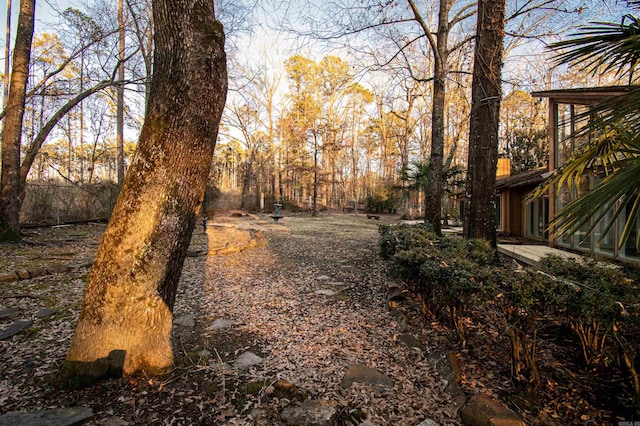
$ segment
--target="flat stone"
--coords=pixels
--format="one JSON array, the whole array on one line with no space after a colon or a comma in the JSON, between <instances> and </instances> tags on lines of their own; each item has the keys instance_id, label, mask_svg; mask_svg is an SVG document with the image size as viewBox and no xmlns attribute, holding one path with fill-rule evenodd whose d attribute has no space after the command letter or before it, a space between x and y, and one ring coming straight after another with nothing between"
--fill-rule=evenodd
<instances>
[{"instance_id":1,"label":"flat stone","mask_svg":"<svg viewBox=\"0 0 640 426\"><path fill-rule=\"evenodd\" d=\"M417 426L440 426L440 424L431 419L425 419L425 420L418 424Z\"/></svg>"},{"instance_id":2,"label":"flat stone","mask_svg":"<svg viewBox=\"0 0 640 426\"><path fill-rule=\"evenodd\" d=\"M185 315L178 317L174 319L173 324L185 327L194 327L195 325L195 320L194 316L189 314L190 315Z\"/></svg>"},{"instance_id":3,"label":"flat stone","mask_svg":"<svg viewBox=\"0 0 640 426\"><path fill-rule=\"evenodd\" d=\"M326 275L321 275L316 278L316 279L320 281L329 281L330 279L330 277Z\"/></svg>"},{"instance_id":4,"label":"flat stone","mask_svg":"<svg viewBox=\"0 0 640 426\"><path fill-rule=\"evenodd\" d=\"M355 287L354 286L354 285L341 282L333 282L331 283L335 288L337 293L340 293L345 292Z\"/></svg>"},{"instance_id":5,"label":"flat stone","mask_svg":"<svg viewBox=\"0 0 640 426\"><path fill-rule=\"evenodd\" d=\"M214 321L214 322L211 326L207 327L208 332L209 331L218 330L230 327L236 323L234 320L224 319L218 319Z\"/></svg>"},{"instance_id":6,"label":"flat stone","mask_svg":"<svg viewBox=\"0 0 640 426\"><path fill-rule=\"evenodd\" d=\"M79 259L76 263L72 263L67 266L71 269L89 268L92 267L93 263L93 259Z\"/></svg>"},{"instance_id":7,"label":"flat stone","mask_svg":"<svg viewBox=\"0 0 640 426\"><path fill-rule=\"evenodd\" d=\"M33 268L28 271L31 278L34 278L48 274L47 273L47 268L43 267L36 267L34 268Z\"/></svg>"},{"instance_id":8,"label":"flat stone","mask_svg":"<svg viewBox=\"0 0 640 426\"><path fill-rule=\"evenodd\" d=\"M18 275L19 279L30 279L31 277L28 270L24 269L19 269L14 272Z\"/></svg>"},{"instance_id":9,"label":"flat stone","mask_svg":"<svg viewBox=\"0 0 640 426\"><path fill-rule=\"evenodd\" d=\"M350 366L340 384L342 388L349 388L354 382L372 385L378 389L383 388L393 388L394 384L393 379L367 366L357 364Z\"/></svg>"},{"instance_id":10,"label":"flat stone","mask_svg":"<svg viewBox=\"0 0 640 426\"><path fill-rule=\"evenodd\" d=\"M81 424L86 420L94 416L91 408L81 407L64 408L47 410L40 410L24 412L10 412L0 416L0 426L20 425L23 426L39 426L43 425L54 426L68 426Z\"/></svg>"},{"instance_id":11,"label":"flat stone","mask_svg":"<svg viewBox=\"0 0 640 426\"><path fill-rule=\"evenodd\" d=\"M8 309L3 307L0 311L0 320L12 319L20 315L20 311L16 309Z\"/></svg>"},{"instance_id":12,"label":"flat stone","mask_svg":"<svg viewBox=\"0 0 640 426\"><path fill-rule=\"evenodd\" d=\"M257 355L251 352L244 352L236 358L233 364L233 368L240 370L244 370L248 369L253 366L262 364L264 360Z\"/></svg>"},{"instance_id":13,"label":"flat stone","mask_svg":"<svg viewBox=\"0 0 640 426\"><path fill-rule=\"evenodd\" d=\"M48 309L47 308L43 309L40 309L40 310L36 312L36 317L41 318L46 318L50 317L56 313L56 310L52 309Z\"/></svg>"},{"instance_id":14,"label":"flat stone","mask_svg":"<svg viewBox=\"0 0 640 426\"><path fill-rule=\"evenodd\" d=\"M517 414L509 409L503 404L482 393L478 393L471 397L467 402L460 410L460 415L465 425L470 426L525 426L524 422Z\"/></svg>"},{"instance_id":15,"label":"flat stone","mask_svg":"<svg viewBox=\"0 0 640 426\"><path fill-rule=\"evenodd\" d=\"M404 344L410 348L417 348L421 350L425 352L426 348L417 338L410 334L406 333L397 336L397 340Z\"/></svg>"},{"instance_id":16,"label":"flat stone","mask_svg":"<svg viewBox=\"0 0 640 426\"><path fill-rule=\"evenodd\" d=\"M111 416L95 423L99 425L112 426L129 426L127 425L131 424L122 418L117 416Z\"/></svg>"},{"instance_id":17,"label":"flat stone","mask_svg":"<svg viewBox=\"0 0 640 426\"><path fill-rule=\"evenodd\" d=\"M283 408L280 413L280 417L283 422L288 425L328 426L333 425L336 417L338 404L334 401L316 400L307 400L299 404Z\"/></svg>"},{"instance_id":18,"label":"flat stone","mask_svg":"<svg viewBox=\"0 0 640 426\"><path fill-rule=\"evenodd\" d=\"M453 352L449 351L443 351L428 357L428 360L433 364L441 378L450 383L460 383L461 381L462 373L458 363L457 358Z\"/></svg>"},{"instance_id":19,"label":"flat stone","mask_svg":"<svg viewBox=\"0 0 640 426\"><path fill-rule=\"evenodd\" d=\"M10 325L6 330L0 332L0 340L5 340L11 337L20 333L31 326L33 322L27 321L20 321Z\"/></svg>"},{"instance_id":20,"label":"flat stone","mask_svg":"<svg viewBox=\"0 0 640 426\"><path fill-rule=\"evenodd\" d=\"M262 408L255 408L249 413L253 421L254 426L270 426L276 423L277 414L268 409Z\"/></svg>"},{"instance_id":21,"label":"flat stone","mask_svg":"<svg viewBox=\"0 0 640 426\"><path fill-rule=\"evenodd\" d=\"M402 333L406 333L409 329L410 327L410 323L409 319L406 314L405 314L401 311L397 309L391 309L389 312L395 319Z\"/></svg>"},{"instance_id":22,"label":"flat stone","mask_svg":"<svg viewBox=\"0 0 640 426\"><path fill-rule=\"evenodd\" d=\"M0 273L0 282L11 282L19 280L18 276L15 271L12 272L10 272Z\"/></svg>"},{"instance_id":23,"label":"flat stone","mask_svg":"<svg viewBox=\"0 0 640 426\"><path fill-rule=\"evenodd\" d=\"M322 290L318 290L314 291L314 294L318 295L333 296L337 293L333 290L327 289L320 289Z\"/></svg>"},{"instance_id":24,"label":"flat stone","mask_svg":"<svg viewBox=\"0 0 640 426\"><path fill-rule=\"evenodd\" d=\"M51 263L53 264L48 264L46 268L49 274L53 274L64 273L69 272L72 268L67 265L56 263Z\"/></svg>"}]
</instances>

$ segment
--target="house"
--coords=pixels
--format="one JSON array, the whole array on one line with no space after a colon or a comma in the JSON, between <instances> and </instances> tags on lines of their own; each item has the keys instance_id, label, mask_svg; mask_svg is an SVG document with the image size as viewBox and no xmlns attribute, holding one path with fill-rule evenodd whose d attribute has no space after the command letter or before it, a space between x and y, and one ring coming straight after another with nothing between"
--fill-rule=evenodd
<instances>
[{"instance_id":1,"label":"house","mask_svg":"<svg viewBox=\"0 0 640 426\"><path fill-rule=\"evenodd\" d=\"M547 227L548 219L568 204L569 198L566 189L552 189L548 195L540 197L525 205L521 213L515 212L518 198L522 195L515 191L520 187L523 193L531 190L528 185L561 167L569 158L575 149L588 141L589 135L575 137L573 133L587 123L580 121L580 113L589 110L590 106L605 99L638 89L638 86L611 86L607 87L564 89L533 92L531 96L548 99L548 115L549 161L547 170L531 171L521 178L519 176L507 177L502 181L498 178L498 195L501 207L500 215L504 228L514 234L547 241L551 245L597 254L629 261L640 261L640 254L635 246L636 236L640 229L640 219L635 224L632 233L625 246L619 249L618 245L623 226L630 214L631 206L626 206L613 228L604 235L605 227L604 223L598 224L592 235L586 233L590 226L586 226L571 235L556 237L544 231ZM595 172L584 176L579 191L586 191L592 188L602 176Z\"/></svg>"},{"instance_id":2,"label":"house","mask_svg":"<svg viewBox=\"0 0 640 426\"><path fill-rule=\"evenodd\" d=\"M546 240L548 236L546 230L549 217L548 197L543 197L527 204L525 209L524 200L538 185L544 181L544 176L549 172L546 167L538 168L512 176L510 174L510 162L508 158L499 158L498 163L498 172L496 178L496 221L497 230L511 236L526 237L536 239Z\"/></svg>"}]
</instances>

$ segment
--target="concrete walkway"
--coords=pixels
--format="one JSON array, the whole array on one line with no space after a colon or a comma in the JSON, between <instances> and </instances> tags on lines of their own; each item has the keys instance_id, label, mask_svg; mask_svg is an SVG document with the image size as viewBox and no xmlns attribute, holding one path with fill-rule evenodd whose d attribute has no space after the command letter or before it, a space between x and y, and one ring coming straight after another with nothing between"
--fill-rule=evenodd
<instances>
[{"instance_id":1,"label":"concrete walkway","mask_svg":"<svg viewBox=\"0 0 640 426\"><path fill-rule=\"evenodd\" d=\"M548 255L554 255L566 258L572 258L578 260L582 258L580 255L566 251L544 245L528 245L506 244L498 244L498 251L517 260L527 264L532 265L540 261L544 257Z\"/></svg>"}]
</instances>

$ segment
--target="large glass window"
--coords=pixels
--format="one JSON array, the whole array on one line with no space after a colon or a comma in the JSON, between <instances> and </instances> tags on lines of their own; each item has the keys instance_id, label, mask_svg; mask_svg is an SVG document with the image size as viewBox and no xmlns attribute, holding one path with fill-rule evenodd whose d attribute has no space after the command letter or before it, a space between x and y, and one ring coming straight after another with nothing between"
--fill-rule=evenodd
<instances>
[{"instance_id":1,"label":"large glass window","mask_svg":"<svg viewBox=\"0 0 640 426\"><path fill-rule=\"evenodd\" d=\"M556 212L560 212L563 208L569 204L571 200L568 189L565 184L562 187L557 190L556 207ZM557 244L571 248L573 239L571 233L566 233L556 240Z\"/></svg>"},{"instance_id":2,"label":"large glass window","mask_svg":"<svg viewBox=\"0 0 640 426\"><path fill-rule=\"evenodd\" d=\"M544 239L548 238L548 234L547 230L549 215L549 200L547 196L543 196L535 199L526 205L526 211L527 236L533 238L540 239Z\"/></svg>"},{"instance_id":3,"label":"large glass window","mask_svg":"<svg viewBox=\"0 0 640 426\"><path fill-rule=\"evenodd\" d=\"M556 167L560 167L568 161L575 150L589 141L590 136L588 132L576 137L575 134L588 125L590 119L588 106L581 105L561 104L557 104L557 120L558 126L556 134Z\"/></svg>"},{"instance_id":4,"label":"large glass window","mask_svg":"<svg viewBox=\"0 0 640 426\"><path fill-rule=\"evenodd\" d=\"M576 233L576 237L574 240L574 244L577 244L581 249L590 250L591 248L591 233L588 232L591 225L591 220L590 220L582 226ZM581 176L580 182L578 190L577 197L579 197L588 192L590 187L589 180L589 176Z\"/></svg>"},{"instance_id":5,"label":"large glass window","mask_svg":"<svg viewBox=\"0 0 640 426\"><path fill-rule=\"evenodd\" d=\"M640 217L637 216L628 239L625 245L619 253L620 257L631 259L640 259L640 253L636 245L636 241L638 236L638 232L640 232ZM621 235L624 228L624 225L629 218L632 208L632 203L628 203L625 207L625 211L619 217L619 221L618 225L619 229L619 235Z\"/></svg>"},{"instance_id":6,"label":"large glass window","mask_svg":"<svg viewBox=\"0 0 640 426\"><path fill-rule=\"evenodd\" d=\"M602 220L598 223L594 229L594 235L595 251L603 254L610 255L614 255L615 240L616 228L615 224L605 235L603 235L608 223L613 217L613 210L608 210Z\"/></svg>"},{"instance_id":7,"label":"large glass window","mask_svg":"<svg viewBox=\"0 0 640 426\"><path fill-rule=\"evenodd\" d=\"M572 113L573 109L572 105L566 104L557 104L557 124L558 126L556 136L556 142L557 146L556 153L556 167L562 166L569 158L573 149L571 137L572 131Z\"/></svg>"},{"instance_id":8,"label":"large glass window","mask_svg":"<svg viewBox=\"0 0 640 426\"><path fill-rule=\"evenodd\" d=\"M501 195L496 195L495 199L496 207L496 228L499 232L503 230L502 215L502 199Z\"/></svg>"}]
</instances>

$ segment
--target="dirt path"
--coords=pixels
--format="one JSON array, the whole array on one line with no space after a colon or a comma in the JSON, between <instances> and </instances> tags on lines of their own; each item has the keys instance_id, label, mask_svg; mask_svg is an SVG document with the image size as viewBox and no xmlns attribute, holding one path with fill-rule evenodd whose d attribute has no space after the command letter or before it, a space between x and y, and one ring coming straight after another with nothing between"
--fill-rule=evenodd
<instances>
[{"instance_id":1,"label":"dirt path","mask_svg":"<svg viewBox=\"0 0 640 426\"><path fill-rule=\"evenodd\" d=\"M312 400L328 400L334 404L342 421L364 421L373 424L416 425L428 418L442 425L459 423L455 404L444 390L445 385L434 371L421 349L408 347L396 340L401 331L397 321L386 308L389 288L395 285L385 276L384 266L377 255L377 222L352 215L314 218L287 217L283 222L286 232L267 231L268 246L230 255L208 257L206 272L206 283L201 310L204 346L217 352L221 360L230 363L247 350L263 358L263 362L240 374L243 380L263 387L245 400L243 414L229 409L227 421L250 421L253 417L266 424L279 424L278 412L293 403L287 398L278 398L276 380L283 380L292 384ZM355 383L346 389L341 383L349 367L355 365L367 366L392 379L393 387ZM234 321L233 325L218 330L205 330L218 320ZM413 330L421 341L419 327Z\"/></svg>"},{"instance_id":2,"label":"dirt path","mask_svg":"<svg viewBox=\"0 0 640 426\"><path fill-rule=\"evenodd\" d=\"M280 226L272 226L268 218L229 218L227 224L263 228L266 244L251 250L223 255L205 255L211 247L200 228L196 229L181 278L174 315L177 322L173 331L176 369L164 377L139 376L105 382L80 391L63 392L51 386L70 343L81 303L83 289L104 225L83 225L32 231L21 245L3 248L1 267L7 271L22 267L37 268L42 262L71 265L68 269L29 279L0 283L1 308L16 314L0 320L0 329L5 330L13 321L31 321L30 328L0 343L0 413L80 406L92 408L93 416L88 425L192 425L278 425L302 415L334 418L336 424L417 425L429 418L441 425L459 425L457 407L427 358L437 340L415 315L406 324L387 310L387 297L396 285L385 276L384 266L377 256L378 221L367 220L365 216L341 215L318 217L286 217ZM357 365L370 368L368 377L345 377ZM422 349L399 343L410 332ZM12 297L16 294L28 294L36 298ZM42 309L53 312L42 316Z\"/></svg>"}]
</instances>

